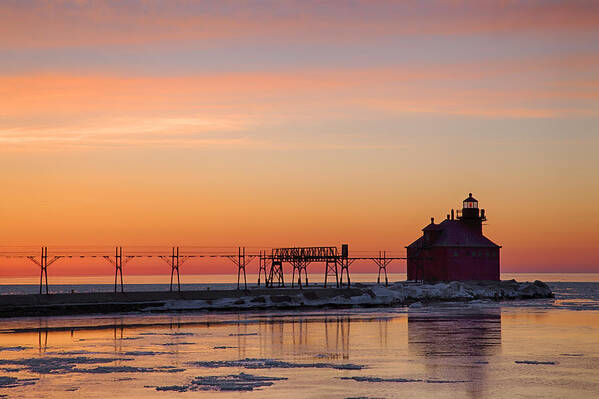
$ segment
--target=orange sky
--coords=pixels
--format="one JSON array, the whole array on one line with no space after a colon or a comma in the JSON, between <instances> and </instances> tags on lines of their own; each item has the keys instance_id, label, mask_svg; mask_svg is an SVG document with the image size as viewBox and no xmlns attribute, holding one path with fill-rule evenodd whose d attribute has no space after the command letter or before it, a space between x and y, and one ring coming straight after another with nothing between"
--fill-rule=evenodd
<instances>
[{"instance_id":1,"label":"orange sky","mask_svg":"<svg viewBox=\"0 0 599 399\"><path fill-rule=\"evenodd\" d=\"M502 246L502 271L599 271L595 249L599 234L599 185L597 181L599 137L599 14L594 2L516 2L363 2L339 3L285 2L233 5L222 2L61 2L11 1L0 4L0 184L4 191L0 200L0 248L7 252L16 246L61 248L91 245L137 247L148 245L269 248L274 246L350 244L351 250L388 250L400 255L431 217L442 218L472 191L488 214L487 236ZM54 274L103 274L112 270L97 263L60 262ZM0 260L0 276L35 274L34 266ZM232 271L230 264L192 264L192 272ZM143 262L130 269L134 273L168 271ZM403 263L393 271L405 271ZM371 271L365 264L358 271Z\"/></svg>"}]
</instances>

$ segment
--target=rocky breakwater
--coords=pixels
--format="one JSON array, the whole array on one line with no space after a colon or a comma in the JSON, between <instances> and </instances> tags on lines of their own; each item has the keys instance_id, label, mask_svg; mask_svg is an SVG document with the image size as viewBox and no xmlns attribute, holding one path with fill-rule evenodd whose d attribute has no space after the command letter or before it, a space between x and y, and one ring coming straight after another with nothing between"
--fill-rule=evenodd
<instances>
[{"instance_id":1,"label":"rocky breakwater","mask_svg":"<svg viewBox=\"0 0 599 399\"><path fill-rule=\"evenodd\" d=\"M212 300L177 300L169 301L159 306L147 307L147 311L222 310L280 309L326 307L354 307L397 306L408 305L415 302L440 302L482 300L540 299L553 297L551 289L542 281L528 282L519 282L512 280L499 282L487 281L461 281L430 283L398 282L386 286L357 283L348 290L313 288L291 292L273 290L271 293L258 295L250 290L245 296L233 298L224 297Z\"/></svg>"}]
</instances>

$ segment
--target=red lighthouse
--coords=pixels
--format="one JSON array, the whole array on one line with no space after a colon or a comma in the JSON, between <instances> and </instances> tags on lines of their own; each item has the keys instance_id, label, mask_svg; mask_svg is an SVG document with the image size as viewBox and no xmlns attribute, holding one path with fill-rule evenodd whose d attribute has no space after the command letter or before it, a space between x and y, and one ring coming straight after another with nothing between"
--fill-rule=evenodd
<instances>
[{"instance_id":1,"label":"red lighthouse","mask_svg":"<svg viewBox=\"0 0 599 399\"><path fill-rule=\"evenodd\" d=\"M433 223L435 218L431 218L431 223L423 229L423 235L407 247L407 280L441 281L462 280L493 280L498 281L500 277L500 246L494 243L482 234L482 224L486 219L484 209L479 210L478 201L470 194L463 202L463 208L455 219L453 210L446 220L438 224Z\"/></svg>"}]
</instances>

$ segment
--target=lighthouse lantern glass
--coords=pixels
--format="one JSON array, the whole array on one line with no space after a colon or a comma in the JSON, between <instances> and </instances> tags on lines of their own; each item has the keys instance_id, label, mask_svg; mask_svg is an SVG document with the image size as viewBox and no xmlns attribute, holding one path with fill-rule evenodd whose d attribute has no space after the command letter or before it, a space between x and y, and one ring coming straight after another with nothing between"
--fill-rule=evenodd
<instances>
[{"instance_id":1,"label":"lighthouse lantern glass","mask_svg":"<svg viewBox=\"0 0 599 399\"><path fill-rule=\"evenodd\" d=\"M477 209L478 207L478 202L476 201L464 201L463 204L463 208L470 208Z\"/></svg>"}]
</instances>

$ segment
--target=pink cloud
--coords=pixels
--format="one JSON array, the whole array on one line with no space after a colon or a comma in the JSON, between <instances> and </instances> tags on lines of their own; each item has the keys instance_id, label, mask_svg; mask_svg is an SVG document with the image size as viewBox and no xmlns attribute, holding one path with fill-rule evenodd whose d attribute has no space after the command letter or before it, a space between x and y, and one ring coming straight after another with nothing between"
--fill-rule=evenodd
<instances>
[{"instance_id":1,"label":"pink cloud","mask_svg":"<svg viewBox=\"0 0 599 399\"><path fill-rule=\"evenodd\" d=\"M236 40L257 39L265 41L295 40L324 42L333 41L352 41L387 35L456 35L490 33L541 32L551 35L561 32L595 31L599 23L599 4L595 2L574 1L562 2L536 1L515 1L507 2L485 1L465 2L441 1L430 3L385 1L374 4L370 2L282 2L241 3L228 1L193 3L182 1L158 2L154 1L132 2L84 2L12 2L0 4L0 14L3 18L0 28L0 45L6 48L153 44L164 42L204 41L205 46L220 40Z\"/></svg>"}]
</instances>

